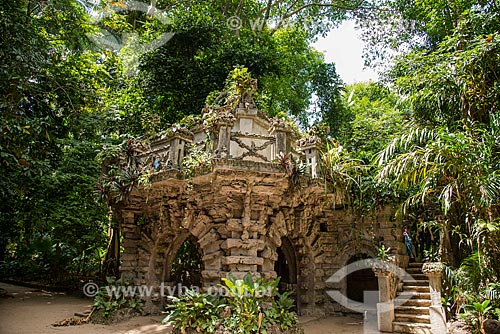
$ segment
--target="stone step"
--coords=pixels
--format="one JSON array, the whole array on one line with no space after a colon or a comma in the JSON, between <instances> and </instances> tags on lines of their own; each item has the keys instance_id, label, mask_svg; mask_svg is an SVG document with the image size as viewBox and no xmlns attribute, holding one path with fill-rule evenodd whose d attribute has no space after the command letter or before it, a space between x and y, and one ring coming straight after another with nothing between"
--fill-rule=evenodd
<instances>
[{"instance_id":1,"label":"stone step","mask_svg":"<svg viewBox=\"0 0 500 334\"><path fill-rule=\"evenodd\" d=\"M422 268L408 268L407 267L406 272L413 276L414 275L416 274L419 275L423 274L422 270L420 269Z\"/></svg>"},{"instance_id":2,"label":"stone step","mask_svg":"<svg viewBox=\"0 0 500 334\"><path fill-rule=\"evenodd\" d=\"M396 333L422 334L432 334L430 324L415 323L395 322L393 324L393 332Z\"/></svg>"},{"instance_id":3,"label":"stone step","mask_svg":"<svg viewBox=\"0 0 500 334\"><path fill-rule=\"evenodd\" d=\"M427 308L431 306L431 300L429 299L408 299L403 305L403 306L416 307L425 307Z\"/></svg>"},{"instance_id":4,"label":"stone step","mask_svg":"<svg viewBox=\"0 0 500 334\"><path fill-rule=\"evenodd\" d=\"M421 269L423 265L423 263L417 262L413 262L415 263L410 263L408 264L408 268L419 268Z\"/></svg>"},{"instance_id":5,"label":"stone step","mask_svg":"<svg viewBox=\"0 0 500 334\"><path fill-rule=\"evenodd\" d=\"M395 312L400 315L405 314L414 314L429 315L429 307L427 306L409 306L405 304L404 306L399 306L395 307Z\"/></svg>"},{"instance_id":6,"label":"stone step","mask_svg":"<svg viewBox=\"0 0 500 334\"><path fill-rule=\"evenodd\" d=\"M428 278L425 274L419 273L415 274L412 274L413 279L418 280L428 280Z\"/></svg>"},{"instance_id":7,"label":"stone step","mask_svg":"<svg viewBox=\"0 0 500 334\"><path fill-rule=\"evenodd\" d=\"M430 300L430 292L410 291L404 291L398 294L398 296L402 298L415 299L421 299Z\"/></svg>"},{"instance_id":8,"label":"stone step","mask_svg":"<svg viewBox=\"0 0 500 334\"><path fill-rule=\"evenodd\" d=\"M413 291L417 292L426 293L430 293L430 289L429 285L424 286L416 285L404 285L403 291L413 292Z\"/></svg>"},{"instance_id":9,"label":"stone step","mask_svg":"<svg viewBox=\"0 0 500 334\"><path fill-rule=\"evenodd\" d=\"M406 287L407 286L429 286L429 280L415 280L413 281L403 281L403 285Z\"/></svg>"},{"instance_id":10,"label":"stone step","mask_svg":"<svg viewBox=\"0 0 500 334\"><path fill-rule=\"evenodd\" d=\"M430 317L427 313L427 315L417 314L405 314L395 313L395 322L410 323L417 323L430 324Z\"/></svg>"}]
</instances>

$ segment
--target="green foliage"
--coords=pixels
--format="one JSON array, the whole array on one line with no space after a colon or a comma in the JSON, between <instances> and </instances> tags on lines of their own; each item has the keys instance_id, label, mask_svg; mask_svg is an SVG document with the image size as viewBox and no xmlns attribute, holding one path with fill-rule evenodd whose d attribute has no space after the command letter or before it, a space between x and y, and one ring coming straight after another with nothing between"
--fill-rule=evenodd
<instances>
[{"instance_id":1,"label":"green foliage","mask_svg":"<svg viewBox=\"0 0 500 334\"><path fill-rule=\"evenodd\" d=\"M386 145L404 129L404 124L407 117L404 103L400 102L398 97L387 88L379 83L370 82L368 83L359 83L350 85L345 88L344 98L343 102L349 115L347 120L343 122L340 136L334 136L357 158L363 160L365 164L371 163L377 153L383 149Z\"/></svg>"},{"instance_id":2,"label":"green foliage","mask_svg":"<svg viewBox=\"0 0 500 334\"><path fill-rule=\"evenodd\" d=\"M197 245L195 240L187 239L181 246L177 252L175 257L172 262L170 276L172 281L181 283L184 286L201 286L201 272L203 268L202 254Z\"/></svg>"},{"instance_id":3,"label":"green foliage","mask_svg":"<svg viewBox=\"0 0 500 334\"><path fill-rule=\"evenodd\" d=\"M278 294L277 289L278 280L265 282L261 279L253 280L252 275L248 273L242 280L238 280L231 274L226 278L222 279L224 283L221 287L225 292L223 297L217 297L188 290L183 296L172 298L174 303L168 307L170 312L164 321L172 324L174 328L174 333L193 333L197 332L210 333L222 333L226 331L237 333L301 333L297 323L297 317L292 311L294 303L289 294Z\"/></svg>"},{"instance_id":4,"label":"green foliage","mask_svg":"<svg viewBox=\"0 0 500 334\"><path fill-rule=\"evenodd\" d=\"M497 173L489 167L498 164L497 157L490 145L495 145L487 138L497 131L486 132L480 129L472 131L468 130L452 133L446 128L438 128L434 130L416 128L394 140L385 150L381 152L378 159L379 165L383 166L379 174L381 179L392 179L399 188L415 187L417 192L407 199L407 205L413 205L419 202L425 203L429 197L435 197L441 204L445 215L456 204L462 205L471 210L473 206L485 208L494 202L500 189L500 184Z\"/></svg>"},{"instance_id":5,"label":"green foliage","mask_svg":"<svg viewBox=\"0 0 500 334\"><path fill-rule=\"evenodd\" d=\"M465 306L465 313L460 315L466 322L468 326L474 334L478 334L482 333L482 326L483 322L487 319L488 314L492 311L492 307L490 305L491 300L485 300L482 302L473 302Z\"/></svg>"},{"instance_id":6,"label":"green foliage","mask_svg":"<svg viewBox=\"0 0 500 334\"><path fill-rule=\"evenodd\" d=\"M271 281L265 284L261 278L254 282L250 273L246 274L243 280L238 280L230 273L228 278L221 278L227 290L227 299L228 303L233 310L231 317L227 318L224 322L228 330L237 333L259 333L262 326L263 315L261 311L261 302L268 299L276 294L277 286L278 281Z\"/></svg>"},{"instance_id":7,"label":"green foliage","mask_svg":"<svg viewBox=\"0 0 500 334\"><path fill-rule=\"evenodd\" d=\"M374 4L377 10L362 10L354 14L361 29L363 38L367 44L365 58L370 64L378 64L397 53L406 53L410 50L434 50L444 40L453 33L457 26L462 22L464 14L477 12L486 15L493 14L493 17L498 10L495 2L470 0L434 1L421 1L409 2L402 0L383 0ZM475 30L480 25L474 25Z\"/></svg>"},{"instance_id":8,"label":"green foliage","mask_svg":"<svg viewBox=\"0 0 500 334\"><path fill-rule=\"evenodd\" d=\"M281 22L274 29L266 28L266 23L274 16L279 17L283 8L274 8L278 4L272 4L273 11L261 18L262 29L254 29L253 22L266 12L261 2L255 1L244 2L234 8L234 4L229 2L223 4L213 1L187 2L174 3L165 12L168 23L163 26L149 26L149 31L159 30L175 32L172 38L164 45L142 56L138 70L132 78L118 73L116 91L111 93L111 106L119 117L120 127L127 128L135 135L141 135L148 131L176 122L188 115L199 114L204 105L205 98L213 91L220 91L223 87L227 73L236 67L243 65L255 76L260 86L256 100L262 110L272 115L283 113L296 116L305 127L309 125L307 110L311 102L318 105L317 111L333 122L336 118L341 84L333 64L326 64L321 54L311 48L309 44L316 32L301 25L290 17L288 25ZM232 30L228 23L235 14L242 18L243 25L237 29ZM315 4L310 4L294 13L292 17L320 8ZM128 17L133 16L131 12L121 12L115 15ZM322 11L321 15L333 18L331 11ZM138 29L131 23L126 23L128 30ZM288 9L294 8L298 4L290 3ZM317 97L316 102L311 101L314 93ZM123 66L123 62L119 61L117 67ZM319 30L321 25L315 25ZM124 21L117 17L117 21Z\"/></svg>"},{"instance_id":9,"label":"green foliage","mask_svg":"<svg viewBox=\"0 0 500 334\"><path fill-rule=\"evenodd\" d=\"M162 321L173 324L174 333L186 333L186 329L192 329L192 332L215 333L217 326L220 322L220 315L221 309L225 307L220 298L203 294L200 294L191 290L186 290L181 297L171 297L173 304L168 307L168 316Z\"/></svg>"},{"instance_id":10,"label":"green foliage","mask_svg":"<svg viewBox=\"0 0 500 334\"><path fill-rule=\"evenodd\" d=\"M268 324L269 322L268 328L279 327L284 330L289 330L293 333L294 332L300 333L300 329L297 328L298 319L296 314L293 311L295 306L295 302L291 295L293 292L284 292L283 294L278 293L276 298L273 299L273 306L270 308L264 310L264 316Z\"/></svg>"},{"instance_id":11,"label":"green foliage","mask_svg":"<svg viewBox=\"0 0 500 334\"><path fill-rule=\"evenodd\" d=\"M360 160L352 158L349 152L337 142L330 140L326 145L320 156L320 165L322 173L327 185L332 187L333 191L340 191L340 195L350 201L354 201L353 194L360 194L359 190L360 188L360 179L364 166Z\"/></svg>"},{"instance_id":12,"label":"green foliage","mask_svg":"<svg viewBox=\"0 0 500 334\"><path fill-rule=\"evenodd\" d=\"M386 261L390 261L392 258L390 251L391 253L391 249L390 247L386 247L383 243L381 246L377 248L377 259L378 259L385 262Z\"/></svg>"},{"instance_id":13,"label":"green foliage","mask_svg":"<svg viewBox=\"0 0 500 334\"><path fill-rule=\"evenodd\" d=\"M379 164L378 179L385 184L390 183L403 199L403 212L408 213L423 207L432 214L444 216L447 227L440 232L448 234L442 240L453 240L446 245L449 263L459 269L449 269L445 297L447 308L452 312L467 304L467 317L477 332L487 308L485 302L488 285L500 277L498 219L498 200L500 192L500 180L497 173L500 165L499 146L499 121L497 115L499 96L498 58L500 54L498 47L499 10L495 2L465 1L427 1L410 3L398 0L382 2L391 14L364 21L364 27L385 26L375 34L366 30L365 34L371 42L372 60L379 57L381 48L407 49L396 58L386 77L395 91L405 99L410 112L411 124L380 152L377 160ZM476 296L475 300L466 300L464 296Z\"/></svg>"},{"instance_id":14,"label":"green foliage","mask_svg":"<svg viewBox=\"0 0 500 334\"><path fill-rule=\"evenodd\" d=\"M121 290L121 288L128 286L128 282L121 279L116 280L114 277L107 277L107 287L101 287L98 294L94 298L94 302L91 317L91 321L95 323L101 323L108 324L112 322L114 318L123 314L126 312L132 312L135 314L142 314L143 301L137 297L128 295Z\"/></svg>"},{"instance_id":15,"label":"green foliage","mask_svg":"<svg viewBox=\"0 0 500 334\"><path fill-rule=\"evenodd\" d=\"M95 150L100 146L103 116L97 112L103 94L109 82L106 71L96 63L101 56L86 48L88 44L85 34L89 28L86 15L75 1L63 1L47 3L28 1L5 1L0 4L2 18L0 39L1 51L0 73L4 79L0 84L0 102L2 138L0 145L0 260L19 264L21 268L31 268L28 272L18 273L36 275L39 279L58 281L76 280L75 276L96 274L100 269L99 255L104 246L105 232L103 226L107 221L107 211L94 194L94 186L101 168L95 158ZM35 267L39 268L37 272L31 272Z\"/></svg>"}]
</instances>

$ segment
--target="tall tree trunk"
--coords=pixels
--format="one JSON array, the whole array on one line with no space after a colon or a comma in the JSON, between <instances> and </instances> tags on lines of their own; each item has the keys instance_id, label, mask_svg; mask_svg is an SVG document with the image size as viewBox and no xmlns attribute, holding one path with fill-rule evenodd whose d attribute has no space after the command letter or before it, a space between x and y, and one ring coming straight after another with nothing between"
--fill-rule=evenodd
<instances>
[{"instance_id":1,"label":"tall tree trunk","mask_svg":"<svg viewBox=\"0 0 500 334\"><path fill-rule=\"evenodd\" d=\"M454 249L452 248L451 237L451 233L449 227L449 222L445 220L440 222L440 246L439 252L440 256L442 262L447 264L453 266L457 265L455 256L454 255Z\"/></svg>"},{"instance_id":2,"label":"tall tree trunk","mask_svg":"<svg viewBox=\"0 0 500 334\"><path fill-rule=\"evenodd\" d=\"M113 212L111 215L111 219L109 227L109 242L106 253L104 261L102 274L104 278L108 276L112 276L118 278L120 273L119 269L120 265L120 217Z\"/></svg>"},{"instance_id":3,"label":"tall tree trunk","mask_svg":"<svg viewBox=\"0 0 500 334\"><path fill-rule=\"evenodd\" d=\"M118 278L119 274L120 249L120 233L118 227L112 227L110 230L110 239L104 261L103 272L104 277L110 276Z\"/></svg>"}]
</instances>

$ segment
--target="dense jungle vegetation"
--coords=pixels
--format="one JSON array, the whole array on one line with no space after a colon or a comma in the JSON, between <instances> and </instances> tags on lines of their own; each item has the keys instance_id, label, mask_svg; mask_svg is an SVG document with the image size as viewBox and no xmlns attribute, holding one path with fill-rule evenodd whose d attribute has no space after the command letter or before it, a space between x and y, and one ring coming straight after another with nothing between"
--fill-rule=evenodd
<instances>
[{"instance_id":1,"label":"dense jungle vegetation","mask_svg":"<svg viewBox=\"0 0 500 334\"><path fill-rule=\"evenodd\" d=\"M495 0L336 0L182 0L121 1L101 0L1 0L0 5L0 276L71 286L88 277L104 277L116 273L116 250L112 231L117 229L98 185L104 161L112 151L118 154L122 143L134 138L143 139L177 122L186 122L200 114L204 105L222 89L230 72L245 67L260 84L255 98L260 110L272 116L293 118L304 132L311 130L329 137L323 154L325 178L346 190L355 212L362 215L387 203L400 208L399 217L412 222L421 214L441 233L443 249L438 255L447 264L446 305L450 314L470 312L474 316L498 317L494 308L500 308L500 212L500 3ZM346 19L355 20L366 42L365 63L382 71L381 81L345 85L336 72L335 64L328 63L310 44Z\"/></svg>"}]
</instances>

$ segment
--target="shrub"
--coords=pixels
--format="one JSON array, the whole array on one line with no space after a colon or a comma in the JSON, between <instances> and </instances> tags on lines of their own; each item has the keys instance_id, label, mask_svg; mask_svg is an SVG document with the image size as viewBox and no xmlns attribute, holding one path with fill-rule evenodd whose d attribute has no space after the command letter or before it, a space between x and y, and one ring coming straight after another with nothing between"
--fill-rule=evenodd
<instances>
[{"instance_id":1,"label":"shrub","mask_svg":"<svg viewBox=\"0 0 500 334\"><path fill-rule=\"evenodd\" d=\"M117 280L111 277L107 277L108 286L100 289L98 294L95 296L92 314L91 321L95 323L102 323L107 324L112 322L121 318L127 318L142 313L143 302L140 298L133 296L126 296L120 288L127 285L127 282L124 282L120 279Z\"/></svg>"},{"instance_id":2,"label":"shrub","mask_svg":"<svg viewBox=\"0 0 500 334\"><path fill-rule=\"evenodd\" d=\"M250 274L246 275L243 280L238 280L230 273L228 278L223 279L224 285L220 285L223 296L214 296L208 293L203 294L189 290L183 295L179 297L172 297L173 303L168 308L169 313L163 322L170 322L173 326L173 333L213 333L217 334L228 333L250 334L285 333L291 334L304 332L298 327L297 315L293 312L294 302L289 293L280 294L277 290L279 279L265 282L261 279L254 280Z\"/></svg>"},{"instance_id":3,"label":"shrub","mask_svg":"<svg viewBox=\"0 0 500 334\"><path fill-rule=\"evenodd\" d=\"M173 324L174 328L174 333L185 333L187 329L191 329L195 332L214 333L216 328L220 325L220 310L225 306L222 302L220 298L205 294L201 294L191 290L185 290L185 292L179 297L170 296L174 303L169 307L170 311L164 322L169 322Z\"/></svg>"}]
</instances>

